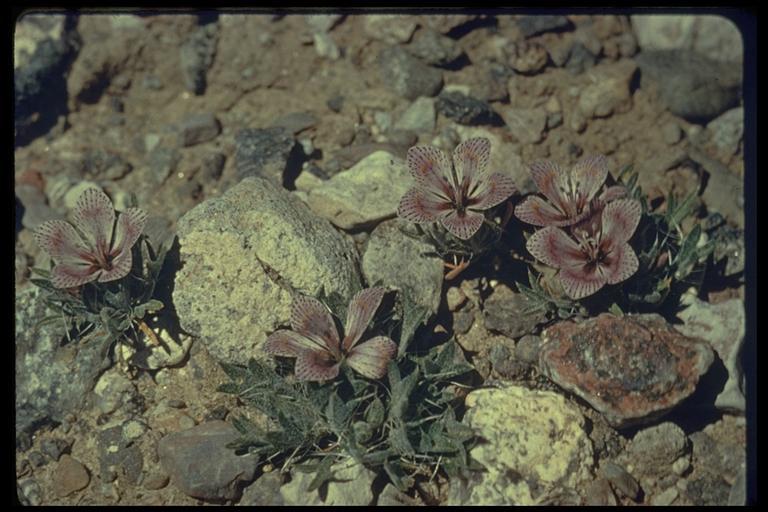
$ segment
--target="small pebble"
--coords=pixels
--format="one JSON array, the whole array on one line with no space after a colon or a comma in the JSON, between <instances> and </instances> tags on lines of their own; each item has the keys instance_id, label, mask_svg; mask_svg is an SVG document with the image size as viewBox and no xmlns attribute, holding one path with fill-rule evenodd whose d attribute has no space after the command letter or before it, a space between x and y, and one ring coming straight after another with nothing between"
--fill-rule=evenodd
<instances>
[{"instance_id":1,"label":"small pebble","mask_svg":"<svg viewBox=\"0 0 768 512\"><path fill-rule=\"evenodd\" d=\"M48 462L41 452L35 450L28 453L28 459L32 466L37 468L43 466Z\"/></svg>"},{"instance_id":2,"label":"small pebble","mask_svg":"<svg viewBox=\"0 0 768 512\"><path fill-rule=\"evenodd\" d=\"M60 497L64 497L69 495L88 486L90 479L88 471L83 464L66 453L61 458L54 471L52 479L52 486L56 495Z\"/></svg>"},{"instance_id":3,"label":"small pebble","mask_svg":"<svg viewBox=\"0 0 768 512\"><path fill-rule=\"evenodd\" d=\"M224 405L220 405L215 408L208 413L205 418L205 421L218 420L225 420L229 413L229 409Z\"/></svg>"},{"instance_id":4,"label":"small pebble","mask_svg":"<svg viewBox=\"0 0 768 512\"><path fill-rule=\"evenodd\" d=\"M330 110L334 112L339 113L342 109L344 102L344 97L341 95L337 95L327 100L326 104Z\"/></svg>"},{"instance_id":5,"label":"small pebble","mask_svg":"<svg viewBox=\"0 0 768 512\"><path fill-rule=\"evenodd\" d=\"M683 134L682 130L678 124L674 121L670 121L662 127L662 137L665 143L669 145L674 145L682 139Z\"/></svg>"},{"instance_id":6,"label":"small pebble","mask_svg":"<svg viewBox=\"0 0 768 512\"><path fill-rule=\"evenodd\" d=\"M148 475L144 478L143 485L145 489L150 490L158 490L163 488L167 486L169 482L169 476L158 472L153 472Z\"/></svg>"},{"instance_id":7,"label":"small pebble","mask_svg":"<svg viewBox=\"0 0 768 512\"><path fill-rule=\"evenodd\" d=\"M633 500L636 500L640 491L639 485L632 475L627 472L622 466L606 460L600 467L600 473L623 495Z\"/></svg>"},{"instance_id":8,"label":"small pebble","mask_svg":"<svg viewBox=\"0 0 768 512\"><path fill-rule=\"evenodd\" d=\"M447 292L446 297L448 307L451 312L454 312L458 309L467 301L467 297L460 288L454 287L450 287Z\"/></svg>"},{"instance_id":9,"label":"small pebble","mask_svg":"<svg viewBox=\"0 0 768 512\"><path fill-rule=\"evenodd\" d=\"M180 399L168 399L165 404L169 407L177 409L182 409L187 407L187 405L185 401Z\"/></svg>"},{"instance_id":10,"label":"small pebble","mask_svg":"<svg viewBox=\"0 0 768 512\"><path fill-rule=\"evenodd\" d=\"M670 505L677 499L678 495L678 490L674 487L670 487L661 493L654 496L651 500L651 505L656 506L665 506Z\"/></svg>"},{"instance_id":11,"label":"small pebble","mask_svg":"<svg viewBox=\"0 0 768 512\"><path fill-rule=\"evenodd\" d=\"M690 458L688 454L681 457L675 461L672 465L672 471L677 475L683 476L682 475L687 472L690 467Z\"/></svg>"},{"instance_id":12,"label":"small pebble","mask_svg":"<svg viewBox=\"0 0 768 512\"><path fill-rule=\"evenodd\" d=\"M62 454L66 452L70 449L70 444L63 439L47 439L41 443L41 448L42 452L55 461L59 460Z\"/></svg>"}]
</instances>

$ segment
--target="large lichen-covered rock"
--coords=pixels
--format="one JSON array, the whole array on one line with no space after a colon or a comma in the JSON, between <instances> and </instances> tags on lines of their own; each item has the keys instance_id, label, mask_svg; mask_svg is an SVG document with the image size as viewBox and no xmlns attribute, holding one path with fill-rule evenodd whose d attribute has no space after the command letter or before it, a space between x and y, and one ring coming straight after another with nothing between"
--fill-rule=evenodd
<instances>
[{"instance_id":1,"label":"large lichen-covered rock","mask_svg":"<svg viewBox=\"0 0 768 512\"><path fill-rule=\"evenodd\" d=\"M440 304L443 279L443 264L441 258L429 253L434 250L428 243L409 237L404 231L413 230L412 225L400 218L381 223L371 234L362 258L362 272L370 286L380 281L383 285L393 287L409 297L414 303L425 308L431 313L436 313Z\"/></svg>"},{"instance_id":2,"label":"large lichen-covered rock","mask_svg":"<svg viewBox=\"0 0 768 512\"><path fill-rule=\"evenodd\" d=\"M649 422L665 414L693 393L701 376L705 374L714 359L713 350L703 340L686 336L675 330L660 316L656 314L621 316L605 313L577 324L572 321L559 322L542 332L543 343L539 357L539 365L543 373L563 388L578 395L603 415L612 426L618 428Z\"/></svg>"},{"instance_id":3,"label":"large lichen-covered rock","mask_svg":"<svg viewBox=\"0 0 768 512\"><path fill-rule=\"evenodd\" d=\"M176 276L173 299L182 328L200 337L215 358L231 362L244 363L251 357L259 358L261 345L269 333L288 321L293 296L299 293L317 296L322 288L326 294L335 293L349 299L361 286L358 271L358 256L351 242L324 220L318 218L297 198L264 178L252 177L243 180L220 197L206 201L187 213L177 224L182 265Z\"/></svg>"},{"instance_id":4,"label":"large lichen-covered rock","mask_svg":"<svg viewBox=\"0 0 768 512\"><path fill-rule=\"evenodd\" d=\"M487 473L475 473L475 480L465 487L458 480L452 481L449 493L449 505L530 505L544 502L554 489L579 489L590 479L591 468L594 464L591 441L584 430L584 419L575 407L567 402L564 397L552 392L532 390L517 386L508 386L502 388L477 390L470 393L465 402L469 409L463 421L472 427L485 441L471 450L470 455L486 467Z\"/></svg>"},{"instance_id":5,"label":"large lichen-covered rock","mask_svg":"<svg viewBox=\"0 0 768 512\"><path fill-rule=\"evenodd\" d=\"M79 342L60 346L60 341L66 336L61 322L39 325L40 321L55 314L43 301L44 292L31 285L17 292L15 306L15 341L16 429L18 434L24 431L30 433L46 422L61 422L66 414L78 411L82 406L99 375L110 363L105 351L106 346L96 338L84 339Z\"/></svg>"},{"instance_id":6,"label":"large lichen-covered rock","mask_svg":"<svg viewBox=\"0 0 768 512\"><path fill-rule=\"evenodd\" d=\"M310 192L308 198L309 207L322 217L329 219L332 223L344 229L352 229L359 228L395 215L400 199L414 183L407 170L404 161L385 151L376 151L363 159L349 169L337 174Z\"/></svg>"}]
</instances>

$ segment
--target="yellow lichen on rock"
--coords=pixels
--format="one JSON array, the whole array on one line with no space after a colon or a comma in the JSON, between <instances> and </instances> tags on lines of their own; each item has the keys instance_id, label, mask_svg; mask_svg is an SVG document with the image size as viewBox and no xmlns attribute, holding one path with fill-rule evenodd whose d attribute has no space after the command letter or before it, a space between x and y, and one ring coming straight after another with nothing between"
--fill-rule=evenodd
<instances>
[{"instance_id":1,"label":"yellow lichen on rock","mask_svg":"<svg viewBox=\"0 0 768 512\"><path fill-rule=\"evenodd\" d=\"M561 396L551 392L530 390L519 386L510 386L497 389L479 389L467 395L466 404L469 409L464 419L485 441L471 451L471 456L484 465L488 471L471 489L463 504L539 504L550 491L556 488L579 489L581 483L589 479L594 460L591 442L583 428L584 420L579 411Z\"/></svg>"}]
</instances>

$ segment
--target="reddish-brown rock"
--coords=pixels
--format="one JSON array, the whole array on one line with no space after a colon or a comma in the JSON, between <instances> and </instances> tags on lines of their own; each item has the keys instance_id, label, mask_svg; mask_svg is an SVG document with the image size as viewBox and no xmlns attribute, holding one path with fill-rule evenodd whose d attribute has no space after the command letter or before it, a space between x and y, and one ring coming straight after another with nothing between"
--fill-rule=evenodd
<instances>
[{"instance_id":1,"label":"reddish-brown rock","mask_svg":"<svg viewBox=\"0 0 768 512\"><path fill-rule=\"evenodd\" d=\"M580 396L606 417L613 427L623 427L652 420L669 411L694 391L699 379L707 370L713 361L713 351L706 342L679 334L659 315L616 316L606 313L578 324L571 321L561 322L544 331L539 363L544 373L560 386Z\"/></svg>"}]
</instances>

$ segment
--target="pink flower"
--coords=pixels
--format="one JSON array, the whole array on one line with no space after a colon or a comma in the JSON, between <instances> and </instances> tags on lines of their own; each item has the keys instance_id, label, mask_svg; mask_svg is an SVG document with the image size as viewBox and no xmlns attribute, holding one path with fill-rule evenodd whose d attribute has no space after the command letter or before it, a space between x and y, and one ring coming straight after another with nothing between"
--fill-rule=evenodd
<instances>
[{"instance_id":1,"label":"pink flower","mask_svg":"<svg viewBox=\"0 0 768 512\"><path fill-rule=\"evenodd\" d=\"M445 153L434 146L418 146L410 148L407 154L407 165L417 184L402 197L397 212L398 216L412 222L422 224L439 221L453 235L465 241L477 232L484 220L482 212L504 201L517 190L511 178L501 173L488 174L487 169L490 158L490 141L485 138L473 138L461 143L453 152L453 165Z\"/></svg>"},{"instance_id":2,"label":"pink flower","mask_svg":"<svg viewBox=\"0 0 768 512\"><path fill-rule=\"evenodd\" d=\"M608 170L605 156L600 155L584 158L577 162L568 173L551 161L538 161L530 166L530 173L539 190L547 200L537 196L530 196L517 207L515 213L520 220L538 226L570 226L582 220L590 214L593 199L607 178ZM623 186L608 187L598 200L602 205L626 194Z\"/></svg>"},{"instance_id":3,"label":"pink flower","mask_svg":"<svg viewBox=\"0 0 768 512\"><path fill-rule=\"evenodd\" d=\"M368 288L357 293L348 306L345 329L346 336L341 340L332 316L326 307L319 301L311 297L299 296L294 300L290 321L292 329L279 330L269 336L263 348L267 353L287 357L296 357L295 374L297 379L303 381L321 381L335 378L338 374L342 363L346 362L352 369L366 377L376 379L383 377L386 372L387 365L397 351L397 345L387 336L378 336L359 344L358 343L377 309L386 291L382 288Z\"/></svg>"},{"instance_id":4,"label":"pink flower","mask_svg":"<svg viewBox=\"0 0 768 512\"><path fill-rule=\"evenodd\" d=\"M120 279L129 273L132 265L131 249L138 239L146 223L147 217L145 212L137 208L130 208L120 214L115 225L115 213L112 202L104 192L98 189L89 188L82 193L77 202L74 211L74 225L61 220L46 221L35 230L34 237L39 246L50 255L56 264L52 272L52 284L57 288L70 288L79 286L92 281L106 282Z\"/></svg>"},{"instance_id":5,"label":"pink flower","mask_svg":"<svg viewBox=\"0 0 768 512\"><path fill-rule=\"evenodd\" d=\"M560 269L558 276L567 295L573 299L579 299L593 294L607 284L616 284L625 280L634 274L638 267L638 260L631 246L627 243L636 230L642 212L640 202L633 199L619 199L608 204L602 209L600 225L594 233L579 229L573 230L576 240L560 228L551 226L538 230L528 239L527 249L535 258L552 267Z\"/></svg>"}]
</instances>

